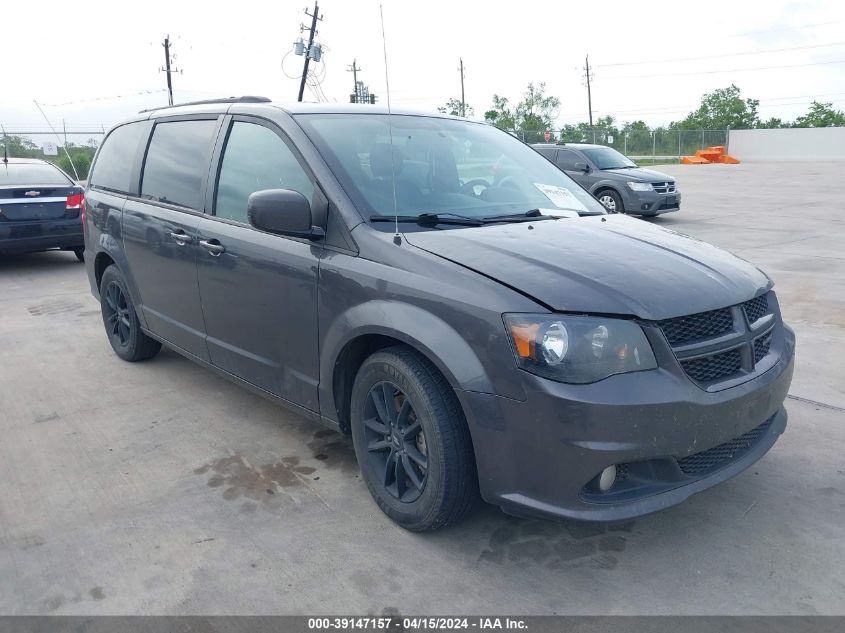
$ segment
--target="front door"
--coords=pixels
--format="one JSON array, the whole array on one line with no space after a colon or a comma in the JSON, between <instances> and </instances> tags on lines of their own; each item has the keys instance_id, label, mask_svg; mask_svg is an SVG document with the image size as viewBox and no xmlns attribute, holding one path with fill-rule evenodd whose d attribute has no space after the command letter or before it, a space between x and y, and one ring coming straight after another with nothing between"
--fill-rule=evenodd
<instances>
[{"instance_id":1,"label":"front door","mask_svg":"<svg viewBox=\"0 0 845 633\"><path fill-rule=\"evenodd\" d=\"M262 232L249 225L247 215L247 199L254 191L283 188L298 191L311 201L315 193L314 181L279 131L270 125L243 117L236 117L231 123L226 136L213 198L214 215L205 217L199 224L198 277L210 356L214 365L265 390L311 410L318 410L317 390L319 373L317 307L318 258L321 248L310 242Z\"/></svg>"},{"instance_id":2,"label":"front door","mask_svg":"<svg viewBox=\"0 0 845 633\"><path fill-rule=\"evenodd\" d=\"M152 332L174 345L205 361L209 360L205 339L204 325L197 280L197 231L202 215L205 184L218 122L215 118L157 122L154 128L147 152L141 180L141 200L128 200L124 207L122 231L126 256L140 297L140 309L147 326Z\"/></svg>"},{"instance_id":3,"label":"front door","mask_svg":"<svg viewBox=\"0 0 845 633\"><path fill-rule=\"evenodd\" d=\"M586 173L583 168L577 169L575 165L579 163L586 165L586 159L571 150L565 149L560 149L556 158L556 165L570 177L588 190L591 183L591 178L590 174Z\"/></svg>"}]
</instances>

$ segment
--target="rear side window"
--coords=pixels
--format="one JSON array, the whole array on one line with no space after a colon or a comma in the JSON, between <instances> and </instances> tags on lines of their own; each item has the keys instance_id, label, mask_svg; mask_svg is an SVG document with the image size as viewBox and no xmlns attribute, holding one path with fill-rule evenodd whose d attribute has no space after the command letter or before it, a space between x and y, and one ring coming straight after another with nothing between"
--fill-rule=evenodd
<instances>
[{"instance_id":1,"label":"rear side window","mask_svg":"<svg viewBox=\"0 0 845 633\"><path fill-rule=\"evenodd\" d=\"M575 163L579 161L579 157L574 152L567 150L560 150L557 157L556 162L558 167L565 170L575 170Z\"/></svg>"},{"instance_id":2,"label":"rear side window","mask_svg":"<svg viewBox=\"0 0 845 633\"><path fill-rule=\"evenodd\" d=\"M7 164L0 163L0 185L52 185L67 186L73 183L61 171L52 165L35 163L17 163L11 162Z\"/></svg>"},{"instance_id":3,"label":"rear side window","mask_svg":"<svg viewBox=\"0 0 845 633\"><path fill-rule=\"evenodd\" d=\"M224 151L216 195L215 212L216 216L247 223L247 200L251 193L266 189L289 189L303 194L310 202L314 193L314 184L284 141L270 129L261 125L237 121L232 126Z\"/></svg>"},{"instance_id":4,"label":"rear side window","mask_svg":"<svg viewBox=\"0 0 845 633\"><path fill-rule=\"evenodd\" d=\"M217 124L217 120L190 120L160 123L156 125L148 148L141 185L141 195L156 200L197 210L202 210L202 183L209 165L212 145L212 137Z\"/></svg>"},{"instance_id":5,"label":"rear side window","mask_svg":"<svg viewBox=\"0 0 845 633\"><path fill-rule=\"evenodd\" d=\"M119 193L132 193L132 173L142 135L145 135L145 125L141 122L124 125L115 129L109 134L100 150L92 173L89 180L91 185Z\"/></svg>"}]
</instances>

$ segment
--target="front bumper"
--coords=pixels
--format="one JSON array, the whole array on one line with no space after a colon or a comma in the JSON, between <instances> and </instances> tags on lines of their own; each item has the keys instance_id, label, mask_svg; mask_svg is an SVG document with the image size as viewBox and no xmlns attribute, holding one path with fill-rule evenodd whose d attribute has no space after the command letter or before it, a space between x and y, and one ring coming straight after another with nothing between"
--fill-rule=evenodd
<instances>
[{"instance_id":1,"label":"front bumper","mask_svg":"<svg viewBox=\"0 0 845 633\"><path fill-rule=\"evenodd\" d=\"M660 193L653 191L642 192L638 191L633 191L626 187L624 187L623 202L626 213L635 215L654 216L680 210L681 198L681 192L676 190L674 193Z\"/></svg>"},{"instance_id":2,"label":"front bumper","mask_svg":"<svg viewBox=\"0 0 845 633\"><path fill-rule=\"evenodd\" d=\"M70 249L76 249L84 246L83 230L79 217L53 220L39 220L23 222L16 222L0 221L0 252L12 253L37 252L55 248Z\"/></svg>"},{"instance_id":3,"label":"front bumper","mask_svg":"<svg viewBox=\"0 0 845 633\"><path fill-rule=\"evenodd\" d=\"M649 513L680 503L691 495L736 475L765 454L785 428L787 416L783 406L793 375L794 335L784 326L784 346L780 358L768 371L745 383L718 392L706 392L684 376L662 369L614 376L590 385L567 385L525 374L527 398L523 401L473 392L458 392L472 433L482 497L511 514L600 521L617 521ZM602 494L593 483L602 470L613 464L629 477ZM678 462L692 455L716 455L722 458L704 463L704 468L689 468L698 458L684 460L686 473ZM742 437L754 437L739 450L731 441Z\"/></svg>"}]
</instances>

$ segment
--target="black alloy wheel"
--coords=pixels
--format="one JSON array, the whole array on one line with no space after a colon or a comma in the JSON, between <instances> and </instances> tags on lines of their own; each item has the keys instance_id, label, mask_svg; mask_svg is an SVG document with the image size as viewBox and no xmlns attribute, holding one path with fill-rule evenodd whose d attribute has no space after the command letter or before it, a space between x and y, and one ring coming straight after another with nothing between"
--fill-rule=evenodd
<instances>
[{"instance_id":1,"label":"black alloy wheel","mask_svg":"<svg viewBox=\"0 0 845 633\"><path fill-rule=\"evenodd\" d=\"M369 460L377 473L381 473L385 490L396 499L404 503L409 503L418 499L426 486L428 465L426 438L411 401L399 387L387 380L374 385L370 390L364 406L364 433Z\"/></svg>"},{"instance_id":2,"label":"black alloy wheel","mask_svg":"<svg viewBox=\"0 0 845 633\"><path fill-rule=\"evenodd\" d=\"M106 285L104 300L105 304L103 310L107 333L112 342L122 348L126 347L130 344L132 324L129 305L122 289L115 280Z\"/></svg>"}]
</instances>

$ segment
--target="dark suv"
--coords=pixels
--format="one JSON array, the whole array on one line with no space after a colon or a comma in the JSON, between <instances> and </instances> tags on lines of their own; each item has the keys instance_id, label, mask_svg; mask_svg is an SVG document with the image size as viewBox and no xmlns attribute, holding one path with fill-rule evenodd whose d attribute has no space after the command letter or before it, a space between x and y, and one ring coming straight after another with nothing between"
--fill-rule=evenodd
<instances>
[{"instance_id":1,"label":"dark suv","mask_svg":"<svg viewBox=\"0 0 845 633\"><path fill-rule=\"evenodd\" d=\"M607 146L589 144L567 143L563 144L534 144L534 148L594 195L602 203L609 213L625 213L644 216L654 216L680 210L681 194L671 176L655 170L642 168L621 153Z\"/></svg>"},{"instance_id":2,"label":"dark suv","mask_svg":"<svg viewBox=\"0 0 845 633\"><path fill-rule=\"evenodd\" d=\"M240 98L149 111L111 130L96 156L86 198L86 266L94 294L100 299L107 337L118 356L131 362L152 358L162 344L307 417L351 435L364 481L383 512L412 531L438 528L465 516L478 495L512 513L593 520L620 520L668 507L745 469L770 449L786 425L785 399L793 371L794 335L783 323L771 280L754 266L715 247L630 218L607 214L592 196L530 148L495 127L446 116L386 112L377 106L274 105L259 98Z\"/></svg>"}]
</instances>

